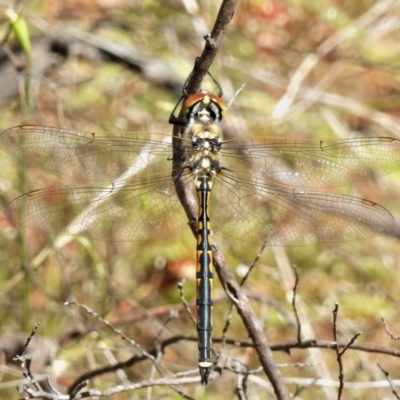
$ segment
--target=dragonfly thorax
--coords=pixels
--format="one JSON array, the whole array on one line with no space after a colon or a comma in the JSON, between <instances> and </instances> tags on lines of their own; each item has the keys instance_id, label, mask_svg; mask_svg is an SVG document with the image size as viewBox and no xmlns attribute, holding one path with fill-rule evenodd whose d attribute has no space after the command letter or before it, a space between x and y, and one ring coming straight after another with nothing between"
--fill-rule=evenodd
<instances>
[{"instance_id":1,"label":"dragonfly thorax","mask_svg":"<svg viewBox=\"0 0 400 400\"><path fill-rule=\"evenodd\" d=\"M192 137L192 142L193 148L197 154L199 153L205 156L209 156L211 154L218 154L221 147L221 141L219 135L210 135L210 131L205 131L198 135Z\"/></svg>"},{"instance_id":2,"label":"dragonfly thorax","mask_svg":"<svg viewBox=\"0 0 400 400\"><path fill-rule=\"evenodd\" d=\"M207 181L210 190L215 177L221 170L221 158L219 152L221 148L221 130L217 123L222 119L222 114L225 107L222 99L207 92L201 92L188 98L185 103L185 107L187 111L187 117L188 121L186 130L186 134L191 137L193 152L190 158L188 167L195 176L195 185L198 190L202 182Z\"/></svg>"},{"instance_id":3,"label":"dragonfly thorax","mask_svg":"<svg viewBox=\"0 0 400 400\"><path fill-rule=\"evenodd\" d=\"M214 129L207 129L210 127L195 132L192 138L193 153L190 162L189 167L196 178L202 178L207 177L209 181L213 181L214 177L221 171L221 157L219 152L221 147L221 141L219 135L219 131L218 127L212 126Z\"/></svg>"},{"instance_id":4,"label":"dragonfly thorax","mask_svg":"<svg viewBox=\"0 0 400 400\"><path fill-rule=\"evenodd\" d=\"M205 134L194 137L192 141L194 152L191 158L189 168L195 176L195 185L197 188L199 179L205 177L209 183L210 190L215 177L222 169L219 151L221 147L219 136L215 137L208 137L209 132L205 132Z\"/></svg>"}]
</instances>

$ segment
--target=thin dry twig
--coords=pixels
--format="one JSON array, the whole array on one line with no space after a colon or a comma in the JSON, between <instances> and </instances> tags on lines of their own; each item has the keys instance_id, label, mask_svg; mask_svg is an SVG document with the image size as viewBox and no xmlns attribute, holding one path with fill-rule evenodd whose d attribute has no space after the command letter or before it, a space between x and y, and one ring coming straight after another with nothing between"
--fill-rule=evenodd
<instances>
[{"instance_id":1,"label":"thin dry twig","mask_svg":"<svg viewBox=\"0 0 400 400\"><path fill-rule=\"evenodd\" d=\"M344 29L331 36L318 47L315 52L311 54L306 58L293 75L290 83L285 94L275 107L273 114L276 119L281 118L285 114L292 104L295 99L301 85L304 80L316 65L334 49L345 41L354 36L357 32L371 24L384 15L390 12L392 8L398 5L397 0L380 0L365 13Z\"/></svg>"},{"instance_id":2,"label":"thin dry twig","mask_svg":"<svg viewBox=\"0 0 400 400\"><path fill-rule=\"evenodd\" d=\"M187 313L194 324L195 326L196 324L196 320L193 314L187 301L184 296L184 289L183 291L184 285L184 281L180 282L177 284L180 295L180 298L183 305Z\"/></svg>"},{"instance_id":3,"label":"thin dry twig","mask_svg":"<svg viewBox=\"0 0 400 400\"><path fill-rule=\"evenodd\" d=\"M388 372L378 363L377 365L381 370L385 376L392 390L392 392L396 398L396 399L400 400L400 396L399 393L398 393L394 383L391 378Z\"/></svg>"},{"instance_id":4,"label":"thin dry twig","mask_svg":"<svg viewBox=\"0 0 400 400\"><path fill-rule=\"evenodd\" d=\"M390 331L388 326L385 320L383 319L385 318L381 318L382 321L384 325L386 332L391 339L394 340L400 340L400 335L393 335Z\"/></svg>"},{"instance_id":5,"label":"thin dry twig","mask_svg":"<svg viewBox=\"0 0 400 400\"><path fill-rule=\"evenodd\" d=\"M376 348L375 346L361 345L354 345L350 346L353 342L337 342L318 340L308 340L301 343L296 342L279 344L270 346L272 351L283 351L289 353L291 349L318 348L322 348L334 350L338 348L343 350L338 352L343 354L347 349L384 354L394 356L400 358L400 352L387 348ZM70 392L76 394L76 399L93 396L92 391L79 393L89 379L112 372L129 368L141 362L148 360L147 356L140 354L132 357L125 361L87 372L87 373L79 377L76 382L71 385ZM217 367L210 376L214 379L225 368L242 375L250 375L259 372L260 369L248 371L244 369L245 365L240 365L237 360L227 360L226 353L220 353L217 362ZM196 342L197 336L177 335L167 339L152 347L146 350L146 353L151 355L156 358L166 348L184 340ZM181 374L177 374L170 378L171 385L178 383L198 383L199 379L198 376L185 377L184 381L179 378ZM255 347L254 343L250 341L239 341L235 339L229 339L225 338L225 342L230 345L240 347ZM40 398L44 392L40 389L29 388L28 392L31 398ZM52 393L46 393L47 398L55 400L62 400L68 398L66 395L57 395L55 391ZM221 343L223 338L213 338L214 343ZM186 374L197 375L197 369L186 373ZM120 387L121 392L126 390L125 386L131 384L125 384ZM150 387L155 386L161 380L154 380L155 384L144 387ZM286 365L278 365L279 369ZM109 387L108 391L114 389ZM347 387L348 383L343 385ZM28 387L24 386L24 390Z\"/></svg>"},{"instance_id":6,"label":"thin dry twig","mask_svg":"<svg viewBox=\"0 0 400 400\"><path fill-rule=\"evenodd\" d=\"M339 400L341 398L341 394L343 390L343 385L344 381L343 376L344 376L343 371L342 357L341 357L339 348L337 344L338 343L337 322L337 317L339 308L339 304L337 302L333 311L333 334L335 346L336 356L337 354L337 360L339 368L339 383L338 398Z\"/></svg>"},{"instance_id":7,"label":"thin dry twig","mask_svg":"<svg viewBox=\"0 0 400 400\"><path fill-rule=\"evenodd\" d=\"M315 348L335 350L338 349L349 349L349 342L337 342L313 339L300 342L293 342L271 345L271 351L281 351L287 353L294 349L300 349ZM148 360L147 356L141 355L136 355L124 361L91 371L79 378L79 382L121 369L129 368L141 362ZM150 354L156 357L160 348L163 352L164 349L181 341L188 341L197 342L197 336L193 335L175 335L163 340L159 344L147 349L146 353ZM351 350L388 355L400 358L400 351L394 350L389 348L355 344L351 346ZM228 364L231 371L240 371L241 374L246 373L243 368L239 368L236 360L234 364L231 359L228 361L225 353L220 352L217 362L217 368L219 373ZM213 338L213 343L220 343L224 340L226 344L242 348L250 347L254 349L255 345L252 341L241 341L236 339L224 338ZM248 374L259 372L258 370L247 371ZM190 374L196 374L198 370L193 370ZM193 382L198 382L198 378L193 378ZM285 365L278 365L279 368L285 367ZM181 374L176 374L177 377Z\"/></svg>"},{"instance_id":8,"label":"thin dry twig","mask_svg":"<svg viewBox=\"0 0 400 400\"><path fill-rule=\"evenodd\" d=\"M31 369L33 357L25 353L32 339L36 334L40 325L38 323L32 331L30 335L27 339L25 344L21 350L21 354L16 356L14 360L22 362L21 366L23 369L23 376L26 380L25 382L21 382L17 385L17 389L19 393L25 393L29 396L22 399L35 398L46 398L55 400L59 399L62 395L54 386L50 381L49 377L46 377L46 381L49 385L51 393L45 392L42 388L40 384ZM71 400L74 398L70 396Z\"/></svg>"},{"instance_id":9,"label":"thin dry twig","mask_svg":"<svg viewBox=\"0 0 400 400\"><path fill-rule=\"evenodd\" d=\"M338 399L341 399L342 394L344 387L344 378L343 365L342 358L344 354L352 345L355 341L362 333L360 332L354 335L348 343L340 350L338 343L337 321L337 317L339 308L339 304L335 302L335 307L333 311L333 332L335 348L339 370L339 382Z\"/></svg>"},{"instance_id":10,"label":"thin dry twig","mask_svg":"<svg viewBox=\"0 0 400 400\"><path fill-rule=\"evenodd\" d=\"M70 394L76 392L78 386L82 385L82 383L93 377L114 371L117 371L121 369L127 368L141 361L149 360L152 362L155 369L163 377L163 373L158 364L157 360L167 344L171 343L167 341L155 345L150 351L146 351L134 341L128 337L120 330L115 328L109 321L105 320L87 306L73 301L68 301L67 305L74 305L82 309L108 327L116 334L120 336L130 344L140 351L141 355L132 357L128 360L111 365L95 370L90 371L78 377L74 383L70 387L68 393ZM177 387L171 384L171 388L174 390L184 398L191 399ZM124 388L130 384L125 383L122 387ZM111 388L107 390L113 390Z\"/></svg>"},{"instance_id":11,"label":"thin dry twig","mask_svg":"<svg viewBox=\"0 0 400 400\"><path fill-rule=\"evenodd\" d=\"M295 265L292 265L293 270L295 275L295 281L293 289L292 304L293 311L295 315L297 330L297 340L300 344L301 342L301 323L296 305L297 291L299 281L299 277L297 269Z\"/></svg>"},{"instance_id":12,"label":"thin dry twig","mask_svg":"<svg viewBox=\"0 0 400 400\"><path fill-rule=\"evenodd\" d=\"M350 98L337 93L329 92L325 90L323 91L316 87L311 88L304 85L298 89L298 94L307 99L308 107L311 101L342 109L349 113L365 119L377 124L391 132L397 135L399 134L399 121L393 116L383 112L372 108L355 99ZM249 70L254 79L267 84L272 87L284 90L287 86L287 82L281 77L271 72L258 69L248 65L242 65L241 68ZM291 106L292 107L285 114L285 119L287 120L304 111L304 104L301 102ZM271 123L274 121L266 119L266 123ZM282 115L281 120L284 120Z\"/></svg>"},{"instance_id":13,"label":"thin dry twig","mask_svg":"<svg viewBox=\"0 0 400 400\"><path fill-rule=\"evenodd\" d=\"M142 381L123 385L119 385L103 390L91 389L84 392L77 393L74 397L70 394L49 393L43 390L34 390L27 387L26 392L30 397L24 397L23 400L28 399L33 399L37 398L39 399L62 400L80 400L86 398L98 397L109 398L114 394L130 392L146 388L165 386L174 386L195 383L195 378L184 378L164 378L153 380ZM187 400L193 400L193 398L184 394L180 395ZM80 384L80 390L86 385Z\"/></svg>"}]
</instances>

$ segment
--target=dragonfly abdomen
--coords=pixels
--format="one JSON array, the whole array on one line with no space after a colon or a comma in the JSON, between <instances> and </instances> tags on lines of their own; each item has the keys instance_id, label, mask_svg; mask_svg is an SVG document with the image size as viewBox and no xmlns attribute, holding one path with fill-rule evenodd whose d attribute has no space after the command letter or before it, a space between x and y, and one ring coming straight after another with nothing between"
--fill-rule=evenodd
<instances>
[{"instance_id":1,"label":"dragonfly abdomen","mask_svg":"<svg viewBox=\"0 0 400 400\"><path fill-rule=\"evenodd\" d=\"M207 176L196 178L196 187L199 205L199 212L197 238L197 270L196 274L197 290L197 299L196 303L197 309L197 322L199 357L199 368L201 379L203 385L207 384L208 378L212 364L211 359L211 341L212 327L211 323L212 317L212 297L213 267L211 241L210 219L208 214L210 193L212 185L212 180Z\"/></svg>"}]
</instances>

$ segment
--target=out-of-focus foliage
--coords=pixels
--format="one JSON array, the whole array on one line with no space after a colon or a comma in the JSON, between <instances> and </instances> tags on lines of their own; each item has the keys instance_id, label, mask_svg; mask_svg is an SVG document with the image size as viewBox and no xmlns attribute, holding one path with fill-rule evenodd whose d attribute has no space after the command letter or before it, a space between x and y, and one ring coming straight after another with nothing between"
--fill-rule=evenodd
<instances>
[{"instance_id":1,"label":"out-of-focus foliage","mask_svg":"<svg viewBox=\"0 0 400 400\"><path fill-rule=\"evenodd\" d=\"M265 136L336 139L358 136L400 136L399 115L400 1L310 1L251 0L240 2L212 70L224 89L224 96L228 101L244 82L248 82L227 113L225 124L226 137ZM167 134L172 131L167 122L183 84L203 46L203 36L211 30L220 3L211 0L135 1L111 0L21 1L16 9L25 17L31 34L32 54L30 109L23 111L24 57L15 38L7 35L6 1L0 2L0 39L3 45L0 57L0 131L25 122L91 132L147 131ZM136 351L90 316L75 308L62 305L67 298L76 299L116 325L145 349L172 334L195 334L195 327L183 309L177 316L169 311L180 306L176 282L186 278L185 295L193 305L195 293L195 241L188 228L176 237L142 243L93 243L83 239L72 239L55 247L50 237L35 231L18 232L7 220L4 213L6 203L27 190L70 183L43 170L27 170L1 151L0 160L0 233L1 333L29 332L37 322L41 324L38 335L60 340L60 348L49 370L62 391L84 372L131 357ZM356 343L397 348L386 334L380 319L384 317L393 333L400 333L398 313L400 248L396 237L379 237L361 242L266 250L245 286L271 344L297 340L290 302L293 284L291 264L296 264L300 275L299 306L304 338L332 339L332 311L336 301L340 306L338 330L341 340L349 340L356 332L363 331ZM307 387L299 396L303 399L336 398L336 388L308 384L318 377L337 382L338 368L334 351L314 349L275 354L278 364L307 363L307 367L288 367L281 370L293 394L299 386ZM380 363L394 379L399 379L399 359L387 355L348 351L344 360L345 382L369 382L385 379L376 363ZM397 218L399 213L400 173L336 190L372 200L384 206ZM181 341L166 350L160 366L165 374L197 368L197 342ZM259 248L218 236L218 226L213 226L214 234L237 276L252 262ZM236 375L224 370L222 377L200 390L195 384L181 389L195 398L228 399L234 397ZM120 383L150 379L152 364L143 361L120 375L110 374L89 383L101 390ZM220 338L229 303L218 281L215 285L214 338ZM391 394L389 388L345 388L343 399L381 399ZM260 372L260 381L248 377L248 398L270 398L267 378ZM254 350L228 347L228 353L253 369L260 366ZM18 366L2 374L1 398L15 398L15 390L6 389L8 381L20 378ZM103 49L109 44L130 46L128 53L139 60L137 66ZM235 314L227 337L246 341L247 334L239 318ZM181 398L169 387L154 387L150 398ZM68 337L68 333L74 330L86 333L79 341ZM211 80L206 80L203 87L216 91ZM138 398L149 397L144 390L132 395ZM277 302L284 312L261 299ZM116 398L130 398L131 394L119 394Z\"/></svg>"}]
</instances>

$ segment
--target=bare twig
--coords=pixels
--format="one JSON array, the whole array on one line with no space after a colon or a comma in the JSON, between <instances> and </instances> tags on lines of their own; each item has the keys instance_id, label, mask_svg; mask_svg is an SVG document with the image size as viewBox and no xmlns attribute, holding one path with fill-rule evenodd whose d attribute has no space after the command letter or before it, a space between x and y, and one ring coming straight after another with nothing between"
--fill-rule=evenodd
<instances>
[{"instance_id":1,"label":"bare twig","mask_svg":"<svg viewBox=\"0 0 400 400\"><path fill-rule=\"evenodd\" d=\"M300 344L301 342L301 322L299 317L297 308L296 303L297 290L299 281L299 277L296 266L292 265L293 270L295 275L295 283L293 288L292 305L293 311L295 315L297 330L297 340Z\"/></svg>"},{"instance_id":2,"label":"bare twig","mask_svg":"<svg viewBox=\"0 0 400 400\"><path fill-rule=\"evenodd\" d=\"M344 354L352 345L355 341L361 334L361 332L359 332L353 336L351 340L340 350L338 343L337 321L337 317L339 308L339 304L335 302L335 307L333 311L333 332L335 348L339 370L339 382L338 399L341 399L342 394L344 386L344 378L342 358Z\"/></svg>"},{"instance_id":3,"label":"bare twig","mask_svg":"<svg viewBox=\"0 0 400 400\"><path fill-rule=\"evenodd\" d=\"M29 395L25 399L32 398L44 398L57 400L61 398L60 396L63 396L52 384L49 378L50 377L46 377L46 381L49 385L51 393L45 392L42 388L40 384L37 379L33 373L31 368L33 359L31 355L26 354L27 349L32 339L36 334L40 325L38 323L32 331L30 335L27 339L25 344L21 350L21 354L16 356L14 360L22 362L23 376L26 381L22 382L17 385L17 389L19 393L25 393ZM71 400L75 397L70 397Z\"/></svg>"},{"instance_id":4,"label":"bare twig","mask_svg":"<svg viewBox=\"0 0 400 400\"><path fill-rule=\"evenodd\" d=\"M194 316L187 301L184 296L184 289L183 291L184 285L184 281L178 283L178 287L180 295L180 298L183 305L194 325L196 325L196 321Z\"/></svg>"},{"instance_id":5,"label":"bare twig","mask_svg":"<svg viewBox=\"0 0 400 400\"><path fill-rule=\"evenodd\" d=\"M246 391L247 386L246 384L248 375L244 375L240 374L238 376L236 390L235 389L236 395L237 395L239 400L247 400L248 398Z\"/></svg>"},{"instance_id":6,"label":"bare twig","mask_svg":"<svg viewBox=\"0 0 400 400\"><path fill-rule=\"evenodd\" d=\"M339 368L339 382L338 399L340 400L341 398L341 394L343 390L343 371L342 356L341 358L339 347L337 343L338 343L337 322L337 317L339 308L339 304L337 302L333 311L333 334L335 346L336 356L337 354L337 360Z\"/></svg>"},{"instance_id":7,"label":"bare twig","mask_svg":"<svg viewBox=\"0 0 400 400\"><path fill-rule=\"evenodd\" d=\"M329 106L333 106L377 124L381 125L382 127L395 134L399 134L399 121L393 116L369 107L361 102L351 98L335 93L326 91L322 91L315 87L311 88L304 85L297 92L309 101L314 97L313 101L321 103ZM272 87L284 90L288 83L281 77L271 72L255 68L249 65L242 65L241 68L249 70L254 79L267 84ZM293 116L306 110L301 103L293 105L285 114L287 120L294 117ZM266 119L266 123L273 122Z\"/></svg>"},{"instance_id":8,"label":"bare twig","mask_svg":"<svg viewBox=\"0 0 400 400\"><path fill-rule=\"evenodd\" d=\"M254 268L257 264L265 248L265 245L263 245L244 275L240 283L240 287L243 287ZM234 301L232 301L229 308L224 327L223 326L222 337L222 346L224 349L226 344L225 340L231 323L233 310ZM248 298L256 298L260 301L263 302L259 296L248 295ZM283 308L279 306L277 307L283 310Z\"/></svg>"},{"instance_id":9,"label":"bare twig","mask_svg":"<svg viewBox=\"0 0 400 400\"><path fill-rule=\"evenodd\" d=\"M289 399L290 397L279 370L275 363L270 346L262 328L259 323L251 307L248 299L241 287L236 281L230 269L227 267L225 259L219 249L215 247L213 254L218 276L226 291L234 303L254 344L262 366L274 389L276 396L280 399Z\"/></svg>"},{"instance_id":10,"label":"bare twig","mask_svg":"<svg viewBox=\"0 0 400 400\"><path fill-rule=\"evenodd\" d=\"M400 340L400 335L393 335L390 331L386 322L384 319L385 318L381 318L382 321L384 325L386 332L391 339L394 340Z\"/></svg>"},{"instance_id":11,"label":"bare twig","mask_svg":"<svg viewBox=\"0 0 400 400\"><path fill-rule=\"evenodd\" d=\"M69 305L74 305L82 309L87 313L112 330L112 332L119 336L124 340L134 347L138 349L143 356L147 358L151 361L156 365L155 361L155 357L157 353L153 354L147 353L141 346L131 339L124 334L121 330L116 328L108 321L100 317L98 313L94 312L92 309L85 305L74 302L69 300L64 304ZM76 387L74 384L70 390L70 394L74 391ZM83 381L81 378L77 384L79 384ZM161 374L163 372L159 371Z\"/></svg>"},{"instance_id":12,"label":"bare twig","mask_svg":"<svg viewBox=\"0 0 400 400\"><path fill-rule=\"evenodd\" d=\"M385 376L392 390L392 392L396 398L396 399L400 400L400 396L396 389L395 385L390 376L388 372L379 364L377 364L378 366L381 370Z\"/></svg>"},{"instance_id":13,"label":"bare twig","mask_svg":"<svg viewBox=\"0 0 400 400\"><path fill-rule=\"evenodd\" d=\"M275 107L274 114L274 118L281 118L287 111L293 102L302 83L306 77L316 65L334 49L345 41L352 37L360 30L375 22L376 20L392 10L392 8L397 6L397 0L380 0L364 14L347 26L342 30L331 36L318 47L315 52L311 54L306 58L293 75L290 83L285 94Z\"/></svg>"},{"instance_id":14,"label":"bare twig","mask_svg":"<svg viewBox=\"0 0 400 400\"><path fill-rule=\"evenodd\" d=\"M168 341L157 344L149 351L145 351L141 346L127 336L120 330L115 328L109 321L105 320L87 306L73 301L68 301L67 305L74 305L82 309L108 327L116 334L120 336L131 345L138 349L142 356L135 356L126 361L109 366L93 371L91 371L79 377L72 385L69 390L69 393L75 392L78 385L80 385L88 379L97 375L101 375L107 372L114 371L125 368L141 361L149 360L153 363L154 367L161 376L163 376L163 372L160 368L157 361L159 354L163 352L165 345ZM190 398L178 388L171 385L172 389L173 389L184 398Z\"/></svg>"},{"instance_id":15,"label":"bare twig","mask_svg":"<svg viewBox=\"0 0 400 400\"><path fill-rule=\"evenodd\" d=\"M32 339L36 334L40 326L40 324L36 324L34 328L28 338L27 338L26 342L21 351L21 355L19 355L16 357L18 361L20 358L20 357L24 356L27 349Z\"/></svg>"},{"instance_id":16,"label":"bare twig","mask_svg":"<svg viewBox=\"0 0 400 400\"><path fill-rule=\"evenodd\" d=\"M282 351L288 353L293 349L318 348L336 350L337 348L346 350L348 349L388 355L400 358L400 351L394 350L389 348L364 345L353 345L349 348L349 342L338 342L319 340L308 340L300 343L296 342L277 344L271 346L271 351ZM133 356L127 360L90 371L79 377L71 386L71 391L77 393L76 387L91 379L112 372L129 368L149 359L146 355L141 354ZM220 353L215 370L211 373L210 378L212 379L221 374L222 369L227 368L232 371L239 374L249 375L254 374L260 371L259 369L253 370L245 370L245 366L237 361L228 360L225 353ZM169 338L146 350L146 354L150 354L155 358L168 347L176 344L181 341L188 341L197 342L197 336L181 335L177 335ZM170 377L171 384L176 382L185 383L199 383L196 369L185 373L193 376L186 377L184 381L180 381L178 377L183 375L180 374ZM256 345L251 341L240 341L236 339L224 338L225 342L229 345L243 348L248 347L254 348ZM221 343L223 338L213 338L213 343ZM52 395L51 399L63 400L68 397L56 397ZM278 365L280 369L287 365ZM75 398L82 398L81 394ZM340 354L344 352L339 350ZM347 387L348 383L343 385ZM153 381L158 382L159 380Z\"/></svg>"},{"instance_id":17,"label":"bare twig","mask_svg":"<svg viewBox=\"0 0 400 400\"><path fill-rule=\"evenodd\" d=\"M219 50L222 44L223 37L234 14L238 0L224 0L221 6L215 23L211 33L205 36L206 43L203 51L196 63L195 68L188 81L186 87L188 94L195 93L198 91L205 76L209 70L213 61Z\"/></svg>"},{"instance_id":18,"label":"bare twig","mask_svg":"<svg viewBox=\"0 0 400 400\"><path fill-rule=\"evenodd\" d=\"M196 378L162 378L154 380L141 381L136 383L131 383L124 385L119 385L103 390L103 391L94 389L86 390L88 391L77 393L74 398L69 394L50 393L43 390L36 390L28 388L25 390L29 397L24 397L23 400L28 399L34 399L67 400L80 400L86 398L100 397L107 398L115 394L119 393L132 392L136 390L153 387L183 385L196 382ZM194 399L186 395L182 395L182 397L189 400L193 400ZM85 385L81 384L79 389L82 389Z\"/></svg>"}]
</instances>

